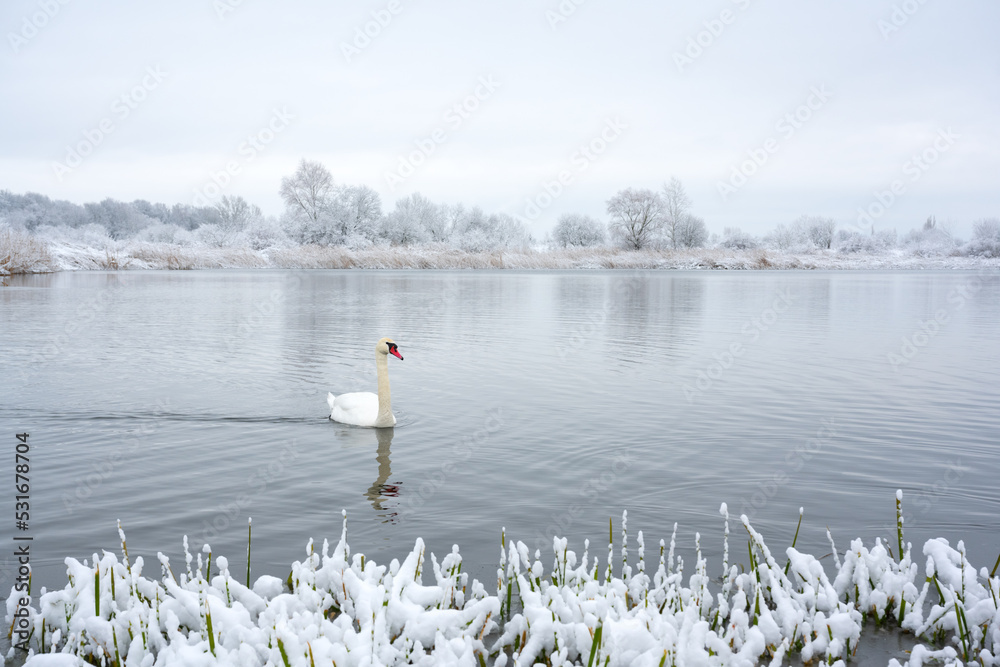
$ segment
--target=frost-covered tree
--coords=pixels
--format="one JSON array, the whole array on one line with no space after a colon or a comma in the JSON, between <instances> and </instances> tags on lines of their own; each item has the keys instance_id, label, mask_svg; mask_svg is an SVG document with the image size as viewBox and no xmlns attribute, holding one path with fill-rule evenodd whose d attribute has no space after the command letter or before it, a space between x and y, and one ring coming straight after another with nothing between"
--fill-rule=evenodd
<instances>
[{"instance_id":1,"label":"frost-covered tree","mask_svg":"<svg viewBox=\"0 0 1000 667\"><path fill-rule=\"evenodd\" d=\"M453 235L460 236L470 231L483 228L486 224L486 220L487 216L481 207L474 206L467 210L461 203L456 206L450 212L453 222Z\"/></svg>"},{"instance_id":2,"label":"frost-covered tree","mask_svg":"<svg viewBox=\"0 0 1000 667\"><path fill-rule=\"evenodd\" d=\"M395 246L408 246L424 243L428 238L426 233L415 218L410 215L411 212L400 208L397 201L397 207L382 218L379 231L379 236Z\"/></svg>"},{"instance_id":3,"label":"frost-covered tree","mask_svg":"<svg viewBox=\"0 0 1000 667\"><path fill-rule=\"evenodd\" d=\"M445 217L445 227L447 231L446 240L453 235L460 233L464 223L465 217L469 214L462 202L454 205L445 205L443 209Z\"/></svg>"},{"instance_id":4,"label":"frost-covered tree","mask_svg":"<svg viewBox=\"0 0 1000 667\"><path fill-rule=\"evenodd\" d=\"M638 250L649 246L654 243L661 233L664 222L664 213L663 204L658 194L651 190L626 188L620 191L607 202L607 213L612 217L609 226L612 237L625 247Z\"/></svg>"},{"instance_id":5,"label":"frost-covered tree","mask_svg":"<svg viewBox=\"0 0 1000 667\"><path fill-rule=\"evenodd\" d=\"M973 228L973 238L977 240L1000 241L1000 218L986 218L975 222Z\"/></svg>"},{"instance_id":6,"label":"frost-covered tree","mask_svg":"<svg viewBox=\"0 0 1000 667\"><path fill-rule=\"evenodd\" d=\"M836 227L836 223L832 218L816 216L802 216L799 220L799 222L805 230L809 239L814 246L819 249L830 249L833 243Z\"/></svg>"},{"instance_id":7,"label":"frost-covered tree","mask_svg":"<svg viewBox=\"0 0 1000 667\"><path fill-rule=\"evenodd\" d=\"M782 224L777 225L775 229L764 236L763 243L768 247L782 251L793 251L806 246L809 242L804 230L796 222L789 225Z\"/></svg>"},{"instance_id":8,"label":"frost-covered tree","mask_svg":"<svg viewBox=\"0 0 1000 667\"><path fill-rule=\"evenodd\" d=\"M28 193L21 195L4 190L0 192L0 214L8 227L14 230L23 230L30 231L40 226L47 224L51 225L58 224L51 220L50 215L52 203L48 197L37 193Z\"/></svg>"},{"instance_id":9,"label":"frost-covered tree","mask_svg":"<svg viewBox=\"0 0 1000 667\"><path fill-rule=\"evenodd\" d=\"M777 228L763 237L762 244L777 250L797 252L810 252L815 249L828 249L832 247L835 236L836 224L833 219L819 216L802 215L789 225L779 224Z\"/></svg>"},{"instance_id":10,"label":"frost-covered tree","mask_svg":"<svg viewBox=\"0 0 1000 667\"><path fill-rule=\"evenodd\" d=\"M32 230L42 225L73 227L79 227L93 221L84 208L76 204L62 200L52 200L47 196L31 192L21 195L4 190L0 194L0 216L12 229Z\"/></svg>"},{"instance_id":11,"label":"frost-covered tree","mask_svg":"<svg viewBox=\"0 0 1000 667\"><path fill-rule=\"evenodd\" d=\"M1000 257L1000 218L987 218L976 221L973 226L973 233L971 241L962 248L962 254L986 257Z\"/></svg>"},{"instance_id":12,"label":"frost-covered tree","mask_svg":"<svg viewBox=\"0 0 1000 667\"><path fill-rule=\"evenodd\" d=\"M313 221L318 221L329 209L337 194L332 175L321 163L302 159L295 173L291 176L282 179L279 193L288 208L297 216L303 216Z\"/></svg>"},{"instance_id":13,"label":"frost-covered tree","mask_svg":"<svg viewBox=\"0 0 1000 667\"><path fill-rule=\"evenodd\" d=\"M136 240L151 243L159 243L181 245L189 245L194 241L195 237L191 232L172 223L167 223L157 222L139 231L135 238Z\"/></svg>"},{"instance_id":14,"label":"frost-covered tree","mask_svg":"<svg viewBox=\"0 0 1000 667\"><path fill-rule=\"evenodd\" d=\"M760 244L757 238L737 227L725 227L723 233L723 239L720 245L725 248L742 250L758 248Z\"/></svg>"},{"instance_id":15,"label":"frost-covered tree","mask_svg":"<svg viewBox=\"0 0 1000 667\"><path fill-rule=\"evenodd\" d=\"M394 210L382 218L380 235L394 245L412 245L428 241L441 242L447 239L447 220L445 208L432 202L418 193L414 194L396 201Z\"/></svg>"},{"instance_id":16,"label":"frost-covered tree","mask_svg":"<svg viewBox=\"0 0 1000 667\"><path fill-rule=\"evenodd\" d=\"M197 207L185 204L176 204L171 207L168 217L163 221L168 223L175 224L184 229L189 230L193 230L204 224L219 224L220 220L218 211L213 207Z\"/></svg>"},{"instance_id":17,"label":"frost-covered tree","mask_svg":"<svg viewBox=\"0 0 1000 667\"><path fill-rule=\"evenodd\" d=\"M282 179L279 193L286 205L285 220L291 236L302 243L314 243L326 245L341 242L347 215L342 206L340 189L336 185L330 172L321 163L302 159L294 175Z\"/></svg>"},{"instance_id":18,"label":"frost-covered tree","mask_svg":"<svg viewBox=\"0 0 1000 667\"><path fill-rule=\"evenodd\" d=\"M491 214L487 220L492 237L496 241L497 247L508 249L527 249L533 242L533 238L521 221L512 215L505 213Z\"/></svg>"},{"instance_id":19,"label":"frost-covered tree","mask_svg":"<svg viewBox=\"0 0 1000 667\"><path fill-rule=\"evenodd\" d=\"M901 245L911 253L925 257L947 255L957 251L960 242L954 237L952 223L946 221L939 224L934 216L930 216L920 229L911 230L902 240Z\"/></svg>"},{"instance_id":20,"label":"frost-covered tree","mask_svg":"<svg viewBox=\"0 0 1000 667\"><path fill-rule=\"evenodd\" d=\"M170 215L170 210L165 204L159 203L150 203L149 201L140 199L141 200L134 200L131 204L132 208L149 217L157 220L161 222L167 221Z\"/></svg>"},{"instance_id":21,"label":"frost-covered tree","mask_svg":"<svg viewBox=\"0 0 1000 667\"><path fill-rule=\"evenodd\" d=\"M377 192L368 185L344 187L340 192L338 211L335 216L338 222L341 239L341 243L352 245L356 244L363 238L370 242L377 237L382 216L381 199Z\"/></svg>"},{"instance_id":22,"label":"frost-covered tree","mask_svg":"<svg viewBox=\"0 0 1000 667\"><path fill-rule=\"evenodd\" d=\"M244 233L252 220L264 216L261 210L257 205L248 203L242 196L234 196L224 195L215 207L219 215L218 231L219 233L218 244L224 246L234 245L241 241Z\"/></svg>"},{"instance_id":23,"label":"frost-covered tree","mask_svg":"<svg viewBox=\"0 0 1000 667\"><path fill-rule=\"evenodd\" d=\"M418 193L414 193L409 199L415 215L430 241L439 243L447 241L450 235L451 227L448 215L448 206L435 204Z\"/></svg>"},{"instance_id":24,"label":"frost-covered tree","mask_svg":"<svg viewBox=\"0 0 1000 667\"><path fill-rule=\"evenodd\" d=\"M876 254L884 252L895 247L897 243L896 230L880 230L872 233L855 230L841 230L837 232L834 246L839 252L848 254L855 253Z\"/></svg>"},{"instance_id":25,"label":"frost-covered tree","mask_svg":"<svg viewBox=\"0 0 1000 667\"><path fill-rule=\"evenodd\" d=\"M456 231L455 238L457 244L460 248L469 252L482 252L507 249L518 249L530 246L532 239L523 224L511 215L504 213L485 215L480 207L473 207L463 219L459 221L459 227Z\"/></svg>"},{"instance_id":26,"label":"frost-covered tree","mask_svg":"<svg viewBox=\"0 0 1000 667\"><path fill-rule=\"evenodd\" d=\"M93 222L103 225L107 229L110 236L117 240L130 238L145 227L154 224L155 220L137 211L129 204L107 198L98 203L88 203L84 205Z\"/></svg>"},{"instance_id":27,"label":"frost-covered tree","mask_svg":"<svg viewBox=\"0 0 1000 667\"><path fill-rule=\"evenodd\" d=\"M220 248L229 246L232 242L230 235L217 224L205 224L200 226L192 232L192 236L199 245L215 248Z\"/></svg>"},{"instance_id":28,"label":"frost-covered tree","mask_svg":"<svg viewBox=\"0 0 1000 667\"><path fill-rule=\"evenodd\" d=\"M691 202L681 181L676 177L672 177L669 183L665 183L660 195L663 205L663 235L666 245L675 248L682 247L681 238L684 234L682 227L687 224Z\"/></svg>"},{"instance_id":29,"label":"frost-covered tree","mask_svg":"<svg viewBox=\"0 0 1000 667\"><path fill-rule=\"evenodd\" d=\"M565 214L559 217L552 234L553 242L556 246L564 248L572 246L586 247L602 245L606 238L604 225L599 221L589 216L578 214Z\"/></svg>"},{"instance_id":30,"label":"frost-covered tree","mask_svg":"<svg viewBox=\"0 0 1000 667\"><path fill-rule=\"evenodd\" d=\"M220 226L235 233L243 231L253 218L260 217L263 213L257 205L248 203L242 196L234 196L224 195L215 206L220 218Z\"/></svg>"},{"instance_id":31,"label":"frost-covered tree","mask_svg":"<svg viewBox=\"0 0 1000 667\"><path fill-rule=\"evenodd\" d=\"M243 233L243 237L247 246L255 250L263 250L269 248L287 246L289 239L278 218L271 216L258 216L251 219Z\"/></svg>"},{"instance_id":32,"label":"frost-covered tree","mask_svg":"<svg viewBox=\"0 0 1000 667\"><path fill-rule=\"evenodd\" d=\"M708 238L708 233L707 228L703 219L686 213L675 227L672 238L675 248L691 248L704 247Z\"/></svg>"}]
</instances>

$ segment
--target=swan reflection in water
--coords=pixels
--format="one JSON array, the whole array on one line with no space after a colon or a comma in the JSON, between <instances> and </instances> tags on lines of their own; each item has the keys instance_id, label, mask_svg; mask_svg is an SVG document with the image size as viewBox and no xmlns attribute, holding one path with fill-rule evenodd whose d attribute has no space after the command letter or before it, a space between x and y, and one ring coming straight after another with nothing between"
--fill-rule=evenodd
<instances>
[{"instance_id":1,"label":"swan reflection in water","mask_svg":"<svg viewBox=\"0 0 1000 667\"><path fill-rule=\"evenodd\" d=\"M383 504L390 498L398 498L400 493L400 485L388 483L391 471L390 449L394 433L394 428L375 428L378 444L376 459L378 464L378 477L365 493L372 506L386 522L395 523L398 519L398 513L388 508Z\"/></svg>"}]
</instances>

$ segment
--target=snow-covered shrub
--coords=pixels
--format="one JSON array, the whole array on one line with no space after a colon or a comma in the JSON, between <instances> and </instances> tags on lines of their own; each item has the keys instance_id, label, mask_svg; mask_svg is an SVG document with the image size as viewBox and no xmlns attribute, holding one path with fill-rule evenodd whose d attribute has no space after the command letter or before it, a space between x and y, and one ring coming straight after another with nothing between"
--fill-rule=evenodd
<instances>
[{"instance_id":1,"label":"snow-covered shrub","mask_svg":"<svg viewBox=\"0 0 1000 667\"><path fill-rule=\"evenodd\" d=\"M972 240L962 248L962 254L966 255L986 257L1000 257L1000 218L986 218L974 223Z\"/></svg>"},{"instance_id":2,"label":"snow-covered shrub","mask_svg":"<svg viewBox=\"0 0 1000 667\"><path fill-rule=\"evenodd\" d=\"M873 234L854 230L841 230L837 233L836 242L836 247L839 252L847 254L861 253L868 254L874 254L886 251L896 247L896 230L881 230Z\"/></svg>"},{"instance_id":3,"label":"snow-covered shrub","mask_svg":"<svg viewBox=\"0 0 1000 667\"><path fill-rule=\"evenodd\" d=\"M0 225L0 276L27 273L42 273L56 270L56 263L49 251L48 244L43 240L37 238L25 232L14 230L5 225Z\"/></svg>"},{"instance_id":4,"label":"snow-covered shrub","mask_svg":"<svg viewBox=\"0 0 1000 667\"><path fill-rule=\"evenodd\" d=\"M267 248L288 245L289 238L279 220L262 216L255 216L246 222L237 232L235 228L213 224L201 225L193 234L196 243L210 247L219 248L250 248L254 250L262 250ZM175 241L183 245L182 241Z\"/></svg>"},{"instance_id":5,"label":"snow-covered shrub","mask_svg":"<svg viewBox=\"0 0 1000 667\"><path fill-rule=\"evenodd\" d=\"M708 238L708 233L706 225L702 218L688 214L684 214L676 225L673 230L674 242L672 245L676 248L697 248L705 246Z\"/></svg>"},{"instance_id":6,"label":"snow-covered shrub","mask_svg":"<svg viewBox=\"0 0 1000 667\"><path fill-rule=\"evenodd\" d=\"M791 225L779 224L775 229L764 236L761 243L766 247L771 249L783 251L800 252L811 250L813 246L806 233L805 229L797 223L792 223Z\"/></svg>"},{"instance_id":7,"label":"snow-covered shrub","mask_svg":"<svg viewBox=\"0 0 1000 667\"><path fill-rule=\"evenodd\" d=\"M743 231L739 228L729 227L724 228L724 237L721 246L728 249L737 249L741 250L754 249L758 248L760 244L759 240L752 235Z\"/></svg>"},{"instance_id":8,"label":"snow-covered shrub","mask_svg":"<svg viewBox=\"0 0 1000 667\"><path fill-rule=\"evenodd\" d=\"M832 247L836 225L835 221L831 218L815 216L804 216L797 222L803 226L810 241L816 248L823 249L829 249Z\"/></svg>"},{"instance_id":9,"label":"snow-covered shrub","mask_svg":"<svg viewBox=\"0 0 1000 667\"><path fill-rule=\"evenodd\" d=\"M553 242L555 246L564 248L572 246L587 247L602 245L606 238L604 226L601 222L589 216L577 214L564 214L559 218L553 231Z\"/></svg>"},{"instance_id":10,"label":"snow-covered shrub","mask_svg":"<svg viewBox=\"0 0 1000 667\"><path fill-rule=\"evenodd\" d=\"M194 231L194 236L197 243L206 246L219 248L228 246L231 241L231 234L216 224L206 224L201 226Z\"/></svg>"},{"instance_id":11,"label":"snow-covered shrub","mask_svg":"<svg viewBox=\"0 0 1000 667\"><path fill-rule=\"evenodd\" d=\"M464 221L457 238L457 243L460 248L468 252L482 252L505 249L520 249L529 247L531 243L531 237L521 222L509 214L502 213L485 216L480 209L474 208L468 218Z\"/></svg>"},{"instance_id":12,"label":"snow-covered shrub","mask_svg":"<svg viewBox=\"0 0 1000 667\"><path fill-rule=\"evenodd\" d=\"M373 247L376 243L368 236L361 233L354 233L342 238L340 245L343 245L352 250L361 250Z\"/></svg>"},{"instance_id":13,"label":"snow-covered shrub","mask_svg":"<svg viewBox=\"0 0 1000 667\"><path fill-rule=\"evenodd\" d=\"M172 223L156 223L141 230L134 238L138 241L152 243L162 243L180 245L191 245L195 239L195 234Z\"/></svg>"},{"instance_id":14,"label":"snow-covered shrub","mask_svg":"<svg viewBox=\"0 0 1000 667\"><path fill-rule=\"evenodd\" d=\"M495 249L495 244L488 234L482 230L476 229L467 232L459 236L457 240L459 248L467 252L485 252Z\"/></svg>"},{"instance_id":15,"label":"snow-covered shrub","mask_svg":"<svg viewBox=\"0 0 1000 667\"><path fill-rule=\"evenodd\" d=\"M395 210L381 218L378 235L393 245L413 245L429 242L444 242L450 234L450 228L447 207L435 204L418 193L413 194L396 201Z\"/></svg>"},{"instance_id":16,"label":"snow-covered shrub","mask_svg":"<svg viewBox=\"0 0 1000 667\"><path fill-rule=\"evenodd\" d=\"M817 216L803 215L789 225L779 224L775 230L765 235L761 242L763 246L772 249L800 253L807 253L819 249L829 249L833 245L836 222L831 218Z\"/></svg>"},{"instance_id":17,"label":"snow-covered shrub","mask_svg":"<svg viewBox=\"0 0 1000 667\"><path fill-rule=\"evenodd\" d=\"M958 244L950 230L950 224L938 225L932 216L921 229L909 232L903 239L901 245L916 256L927 257L949 255L955 251Z\"/></svg>"},{"instance_id":18,"label":"snow-covered shrub","mask_svg":"<svg viewBox=\"0 0 1000 667\"><path fill-rule=\"evenodd\" d=\"M279 220L273 217L260 216L250 220L242 236L246 246L254 250L262 250L275 247L284 247L289 245L289 239Z\"/></svg>"},{"instance_id":19,"label":"snow-covered shrub","mask_svg":"<svg viewBox=\"0 0 1000 667\"><path fill-rule=\"evenodd\" d=\"M400 201L395 210L383 217L380 223L379 236L388 241L391 245L406 246L421 244L429 240L429 235L422 225L416 212L406 205L402 205Z\"/></svg>"},{"instance_id":20,"label":"snow-covered shrub","mask_svg":"<svg viewBox=\"0 0 1000 667\"><path fill-rule=\"evenodd\" d=\"M318 245L325 246L338 244L341 238L339 227L333 215L328 211L322 211L315 218L304 215L294 210L288 210L281 219L282 227L288 237L297 243L304 245Z\"/></svg>"},{"instance_id":21,"label":"snow-covered shrub","mask_svg":"<svg viewBox=\"0 0 1000 667\"><path fill-rule=\"evenodd\" d=\"M422 244L428 240L428 236L423 228L413 220L404 216L396 210L382 218L378 235L394 246L408 246Z\"/></svg>"},{"instance_id":22,"label":"snow-covered shrub","mask_svg":"<svg viewBox=\"0 0 1000 667\"><path fill-rule=\"evenodd\" d=\"M37 227L34 233L38 237L56 243L78 245L99 250L104 250L117 244L115 240L111 238L106 228L98 223L90 223L79 227L57 226L44 225Z\"/></svg>"}]
</instances>

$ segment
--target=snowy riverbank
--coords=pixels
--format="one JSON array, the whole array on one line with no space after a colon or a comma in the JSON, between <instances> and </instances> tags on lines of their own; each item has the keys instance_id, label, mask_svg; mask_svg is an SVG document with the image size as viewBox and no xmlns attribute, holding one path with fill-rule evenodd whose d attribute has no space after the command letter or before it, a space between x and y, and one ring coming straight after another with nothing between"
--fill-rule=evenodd
<instances>
[{"instance_id":1,"label":"snowy riverbank","mask_svg":"<svg viewBox=\"0 0 1000 667\"><path fill-rule=\"evenodd\" d=\"M442 244L407 247L380 247L353 249L342 246L313 246L274 247L262 250L247 248L217 248L156 243L131 242L113 243L100 248L74 244L38 242L19 246L11 255L6 271L0 266L0 273L38 273L74 270L123 270L161 269L174 270L248 268L338 269L669 269L761 270L948 269L1000 269L1000 258L966 257L955 255L920 255L900 248L876 254L818 251L795 253L761 249L745 250L719 248L701 249L631 251L608 247L552 250L499 250L483 252L469 252Z\"/></svg>"},{"instance_id":2,"label":"snowy riverbank","mask_svg":"<svg viewBox=\"0 0 1000 667\"><path fill-rule=\"evenodd\" d=\"M858 539L826 565L793 547L773 553L744 516L740 533L747 536L750 560L747 567L729 562L729 515L722 505L727 540L721 578L711 582L699 547L693 568L675 556L676 534L651 555L639 533L632 553L623 515L620 542L577 556L561 538L553 540L553 554L530 554L525 543L509 541L500 556L496 582L469 581L457 547L439 561L419 539L405 559L381 566L349 550L346 521L337 546L307 544L305 560L293 564L286 581L263 575L253 583L209 551L188 557L181 567L159 554L160 578L146 577L142 558L129 559L122 532L122 558L107 552L89 562L67 558L68 586L41 594L38 607L20 606L15 595L7 599L7 617L16 643L37 653L61 653L28 659L26 665L77 665L79 657L95 664L150 665L463 665L733 665L786 664L795 659L838 665L855 660L862 633L886 626L912 634L915 645L906 664L1000 665L1000 577L968 563L961 542L954 547L941 539L928 540L919 550L904 544L900 520L898 543L865 545Z\"/></svg>"}]
</instances>

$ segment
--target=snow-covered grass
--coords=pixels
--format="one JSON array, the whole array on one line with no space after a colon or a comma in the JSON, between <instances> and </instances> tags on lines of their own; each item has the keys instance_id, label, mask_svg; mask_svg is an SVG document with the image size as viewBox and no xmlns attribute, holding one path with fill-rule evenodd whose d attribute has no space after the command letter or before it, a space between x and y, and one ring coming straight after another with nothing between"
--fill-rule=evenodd
<instances>
[{"instance_id":1,"label":"snow-covered grass","mask_svg":"<svg viewBox=\"0 0 1000 667\"><path fill-rule=\"evenodd\" d=\"M18 272L41 272L58 270L133 269L296 268L301 269L717 269L721 270L798 269L903 269L1000 267L1000 257L965 257L954 255L926 256L898 248L878 253L844 253L833 250L798 253L761 249L726 249L628 250L612 247L505 250L469 252L447 244L425 244L417 246L376 246L364 248L312 245L271 247L260 251L245 247L216 247L133 241L108 241L97 248L79 243L50 241L46 243L36 238L22 235L36 250L34 254L21 254L35 262L21 260Z\"/></svg>"},{"instance_id":2,"label":"snow-covered grass","mask_svg":"<svg viewBox=\"0 0 1000 667\"><path fill-rule=\"evenodd\" d=\"M465 573L457 546L439 562L419 539L404 560L381 566L350 550L345 527L335 548L324 542L318 553L310 539L304 561L294 563L286 580L264 575L252 583L237 580L224 557L213 557L209 548L193 557L185 545L186 563L176 570L161 553L159 578L143 577L143 558L130 560L121 528L122 560L110 552L83 562L67 557L68 586L40 595L39 607L19 612L15 594L7 600L7 618L17 643L37 653L26 665L78 664L77 660L110 665L487 665L743 665L805 663L841 665L854 659L863 630L886 625L912 634L917 642L906 664L915 667L926 663L1000 665L1000 576L969 564L961 542L954 548L941 538L927 541L917 555L904 539L897 491L898 543L866 545L855 539L843 554L835 552L830 575L820 560L791 546L777 557L744 515L749 564L736 566L729 558L729 514L722 505L726 536L721 578L711 581L696 533L696 560L689 570L675 553L677 533L650 559L640 531L634 555L629 553L625 514L617 556L612 528L604 560L585 545L582 557L569 549L565 539L554 538L552 555L530 554L525 543L509 541L501 551L495 595Z\"/></svg>"}]
</instances>

